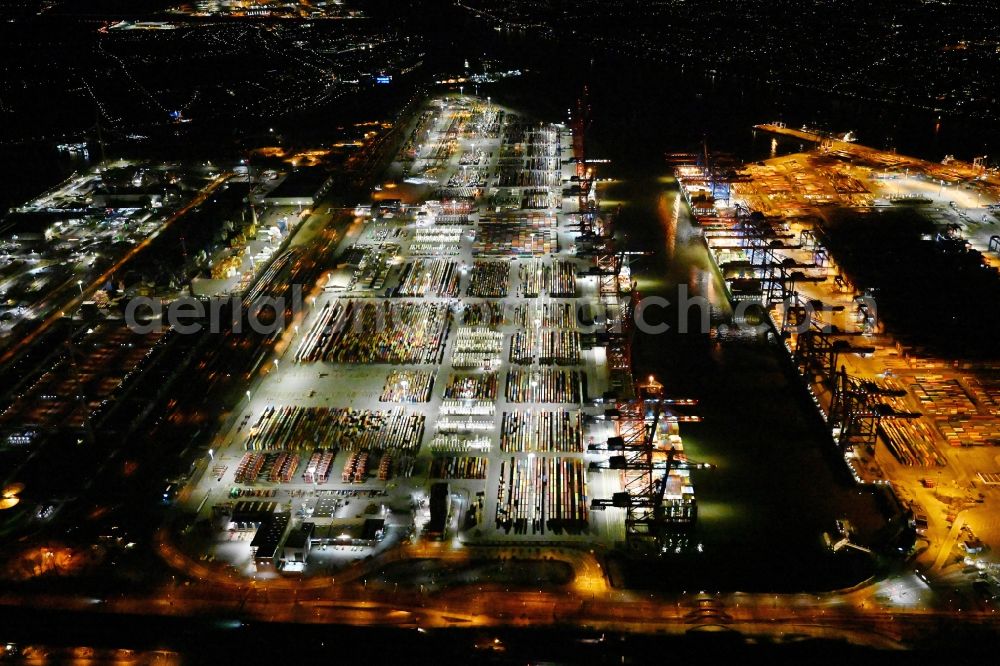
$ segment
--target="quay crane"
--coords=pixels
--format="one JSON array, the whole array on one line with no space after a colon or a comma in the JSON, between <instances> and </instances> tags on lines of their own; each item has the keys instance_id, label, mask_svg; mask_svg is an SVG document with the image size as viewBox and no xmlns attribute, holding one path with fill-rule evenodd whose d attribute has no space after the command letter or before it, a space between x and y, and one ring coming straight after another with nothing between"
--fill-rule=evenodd
<instances>
[{"instance_id":1,"label":"quay crane","mask_svg":"<svg viewBox=\"0 0 1000 666\"><path fill-rule=\"evenodd\" d=\"M835 378L831 403L829 423L841 449L847 449L859 445L873 448L876 444L882 421L890 419L913 419L921 417L920 413L899 411L882 401L882 397L898 397L906 392L881 387L873 382L848 375L845 367L841 367Z\"/></svg>"},{"instance_id":2,"label":"quay crane","mask_svg":"<svg viewBox=\"0 0 1000 666\"><path fill-rule=\"evenodd\" d=\"M612 386L616 388L619 396L631 398L634 390L632 375L632 347L635 331L635 313L640 301L640 295L636 282L631 280L630 272L626 261L628 256L642 256L652 253L623 251L612 252L610 242L606 247L608 252L597 256L596 272L599 282L599 295L603 303L609 308L605 322L604 336L606 343L608 366L611 373Z\"/></svg>"},{"instance_id":3,"label":"quay crane","mask_svg":"<svg viewBox=\"0 0 1000 666\"><path fill-rule=\"evenodd\" d=\"M580 223L579 229L581 236L587 238L594 234L594 225L597 215L597 203L591 196L593 172L586 167L585 134L590 124L590 107L588 99L589 89L585 86L581 97L577 100L576 113L572 118L573 140L573 157L576 163L575 174L577 181L578 215Z\"/></svg>"},{"instance_id":4,"label":"quay crane","mask_svg":"<svg viewBox=\"0 0 1000 666\"><path fill-rule=\"evenodd\" d=\"M596 452L604 451L614 453L604 462L592 462L591 469L621 470L625 480L624 488L607 499L592 499L591 509L625 508L626 545L632 549L647 552L662 552L666 541L670 535L693 526L697 515L696 501L690 487L682 485L675 497L667 497L668 486L679 478L670 474L676 470L688 470L710 467L688 460L680 449L680 438L673 432L666 433L666 442L658 441L658 428L673 406L693 406L696 401L684 399L667 399L662 396L663 385L652 377L639 387L639 396L636 400L619 402L615 407L606 411L605 417L616 422L618 435L601 444L592 444L588 450ZM669 413L669 423L699 421L698 417Z\"/></svg>"},{"instance_id":5,"label":"quay crane","mask_svg":"<svg viewBox=\"0 0 1000 666\"><path fill-rule=\"evenodd\" d=\"M713 224L704 224L705 234L717 239L731 239L730 244L714 243L711 248L717 252L738 251L745 255L745 259L719 262L719 266L735 299L741 300L738 296L759 300L764 307L770 307L786 301L790 294L795 293L796 285L804 283L820 283L826 280L826 275L813 275L808 272L824 267L827 260L824 253L815 249L815 239L807 237L796 243L794 235L783 232L768 221L764 215L756 211L751 212L741 205L735 205L736 218L717 218ZM791 258L779 256L780 251L807 249L813 248L813 263L801 263Z\"/></svg>"},{"instance_id":6,"label":"quay crane","mask_svg":"<svg viewBox=\"0 0 1000 666\"><path fill-rule=\"evenodd\" d=\"M849 338L856 338L862 334L855 332L844 332L832 328L828 330L809 330L798 334L794 355L794 360L800 374L808 379L818 378L827 385L832 385L837 374L838 360L841 354L872 354L876 349L869 345L854 345Z\"/></svg>"}]
</instances>

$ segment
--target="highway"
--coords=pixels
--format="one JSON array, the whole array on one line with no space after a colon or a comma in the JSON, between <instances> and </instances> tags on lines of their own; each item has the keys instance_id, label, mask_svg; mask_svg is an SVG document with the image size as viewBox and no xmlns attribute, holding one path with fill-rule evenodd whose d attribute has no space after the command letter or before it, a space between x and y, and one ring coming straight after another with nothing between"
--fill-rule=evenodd
<instances>
[{"instance_id":1,"label":"highway","mask_svg":"<svg viewBox=\"0 0 1000 666\"><path fill-rule=\"evenodd\" d=\"M7 595L0 597L0 605L129 615L196 616L207 614L238 618L246 621L424 628L549 626L568 625L600 631L677 634L720 627L749 636L784 637L790 635L843 639L856 644L882 648L900 648L954 623L1000 629L996 608L976 607L933 590L913 573L902 572L887 579L836 592L786 594L688 591L677 595L618 589L609 585L600 553L569 547L555 549L527 547L455 547L448 543L422 541L390 549L370 561L361 561L331 576L285 577L249 580L223 565L196 560L174 545L169 528L164 527L157 533L157 553L178 576L150 593L98 600L74 595ZM435 560L449 566L490 560L525 561L535 558L567 562L576 574L565 586L548 585L539 589L509 587L500 583L477 583L444 587L390 585L377 578L388 564L408 559Z\"/></svg>"},{"instance_id":2,"label":"highway","mask_svg":"<svg viewBox=\"0 0 1000 666\"><path fill-rule=\"evenodd\" d=\"M887 583L877 583L853 590L821 594L795 594L691 593L672 596L614 589L602 583L583 590L575 581L568 586L533 589L509 589L499 584L473 584L440 591L378 587L366 577L380 562L337 575L340 580L323 578L252 581L225 576L200 563L189 568L196 578L188 583L174 581L149 594L99 600L76 596L6 595L0 598L0 605L132 615L194 616L211 614L251 621L433 628L458 627L504 627L569 625L600 631L677 634L720 627L749 636L768 636L778 639L789 636L836 638L871 647L894 648L904 646L957 623L996 629L1000 621L992 608L972 610L947 604L925 605L908 602L900 582L896 582L895 599L885 597ZM404 547L408 556L428 556L434 549L442 560L471 556L445 547ZM583 550L568 556L563 548L552 558L565 558L584 571L598 564Z\"/></svg>"}]
</instances>

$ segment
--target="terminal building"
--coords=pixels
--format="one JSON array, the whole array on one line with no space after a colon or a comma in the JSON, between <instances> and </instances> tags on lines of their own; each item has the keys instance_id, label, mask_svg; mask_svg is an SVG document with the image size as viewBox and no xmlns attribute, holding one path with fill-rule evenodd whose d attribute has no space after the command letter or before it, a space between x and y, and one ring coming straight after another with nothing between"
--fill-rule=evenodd
<instances>
[{"instance_id":1,"label":"terminal building","mask_svg":"<svg viewBox=\"0 0 1000 666\"><path fill-rule=\"evenodd\" d=\"M320 168L314 167L310 168L303 168L290 172L283 181L263 197L262 201L265 205L309 207L316 203L330 188L332 184L332 179L330 175Z\"/></svg>"},{"instance_id":2,"label":"terminal building","mask_svg":"<svg viewBox=\"0 0 1000 666\"><path fill-rule=\"evenodd\" d=\"M286 512L269 514L259 526L251 544L251 553L258 570L278 569L283 552L281 548L288 530L290 519L290 514Z\"/></svg>"},{"instance_id":3,"label":"terminal building","mask_svg":"<svg viewBox=\"0 0 1000 666\"><path fill-rule=\"evenodd\" d=\"M281 558L283 563L299 563L304 564L308 559L312 544L313 535L315 531L315 524L311 522L305 522L300 526L292 529L285 540Z\"/></svg>"},{"instance_id":4,"label":"terminal building","mask_svg":"<svg viewBox=\"0 0 1000 666\"><path fill-rule=\"evenodd\" d=\"M430 500L430 519L425 527L425 534L432 539L443 539L450 511L450 488L448 483L438 482L431 485Z\"/></svg>"}]
</instances>

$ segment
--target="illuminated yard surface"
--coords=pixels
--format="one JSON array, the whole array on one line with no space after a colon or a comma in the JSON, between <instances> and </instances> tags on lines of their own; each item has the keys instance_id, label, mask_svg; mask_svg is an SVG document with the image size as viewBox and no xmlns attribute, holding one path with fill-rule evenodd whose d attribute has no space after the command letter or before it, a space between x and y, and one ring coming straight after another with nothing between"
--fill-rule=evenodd
<instances>
[{"instance_id":1,"label":"illuminated yard surface","mask_svg":"<svg viewBox=\"0 0 1000 666\"><path fill-rule=\"evenodd\" d=\"M610 388L605 351L587 335L602 327L578 322L579 305L599 301L597 277L585 275L594 260L576 257L572 216L578 199L561 194L574 171L571 133L566 127L533 123L482 99L452 97L431 104L402 153L405 182L387 183L376 195L376 204L341 242L339 265L272 360L268 359L203 474L183 497L187 508L216 521L211 555L252 571L250 542L255 530L228 530L225 515L239 501L265 500L292 514L292 523L314 522L317 538L305 572L327 571L407 539L425 539L431 484L440 479L450 484L451 516L442 536L448 545L559 542L613 546L624 538L623 509L590 512L590 497L609 498L621 489L621 472L586 470L590 462L608 454L585 454L587 445L614 435L613 424L580 417L604 411L592 403ZM419 423L414 440L401 445L400 434L370 435L371 423L339 426L318 435L307 429L280 444L254 431L266 409L294 406L313 419L324 409L393 413ZM258 464L252 452L247 458L248 439L255 450L274 445L254 483L235 481L241 463ZM501 426L505 414L530 414L527 429L502 448ZM365 520L386 519L382 542L360 538ZM277 470L275 458L285 445L298 460L291 475ZM328 481L309 483L303 478L311 459L320 464ZM536 419L551 425L550 438L537 436ZM498 494L503 484L503 498L498 526ZM517 468L516 487L510 487L512 466ZM471 503L475 526L467 523ZM345 483L345 466L354 469ZM496 188L498 179L513 186Z\"/></svg>"}]
</instances>

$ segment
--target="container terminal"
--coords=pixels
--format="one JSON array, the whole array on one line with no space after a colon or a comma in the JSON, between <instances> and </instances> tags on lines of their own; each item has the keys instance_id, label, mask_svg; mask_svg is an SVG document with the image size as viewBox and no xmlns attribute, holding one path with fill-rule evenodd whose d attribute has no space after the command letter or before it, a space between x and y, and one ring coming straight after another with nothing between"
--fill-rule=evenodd
<instances>
[{"instance_id":1,"label":"container terminal","mask_svg":"<svg viewBox=\"0 0 1000 666\"><path fill-rule=\"evenodd\" d=\"M803 143L805 150L732 169L708 150L667 156L685 201L726 286L734 321L712 329L718 339L766 337L784 348L785 357L801 376L803 386L858 483L887 485L907 510L917 535L917 567L927 576L947 579L965 566L965 577L994 569L997 563L983 551L1000 546L1000 534L989 513L998 503L995 452L1000 440L1000 365L960 345L942 348L918 343L879 316L879 285L859 283L843 244L834 243L838 220L851 215L857 230L881 224L880 212L912 211L935 230L916 239L930 255L959 256L986 282L997 280L1000 240L996 232L1000 179L980 158L968 164L947 156L940 164L867 147L848 137L772 123L756 126L755 131ZM739 326L760 319L762 327ZM893 252L889 247L869 251Z\"/></svg>"},{"instance_id":2,"label":"container terminal","mask_svg":"<svg viewBox=\"0 0 1000 666\"><path fill-rule=\"evenodd\" d=\"M190 552L254 575L277 571L327 574L352 562L399 545L438 541L453 547L551 543L655 553L668 535L690 529L698 512L679 424L695 419L693 401L665 396L657 378L632 379L631 339L637 295L623 252L615 250L612 217L598 213L593 168L586 164L571 126L536 122L488 99L456 95L432 99L416 116L384 181L375 187L372 201L357 205L348 231L327 259L329 267L300 317L251 381L245 401L213 443L211 458L179 494L175 509L186 523L212 526Z\"/></svg>"}]
</instances>

